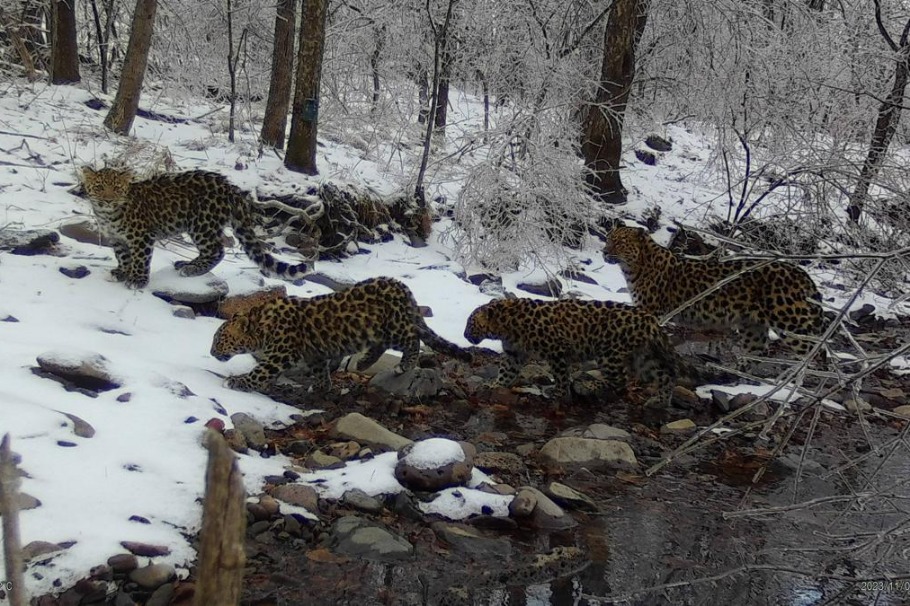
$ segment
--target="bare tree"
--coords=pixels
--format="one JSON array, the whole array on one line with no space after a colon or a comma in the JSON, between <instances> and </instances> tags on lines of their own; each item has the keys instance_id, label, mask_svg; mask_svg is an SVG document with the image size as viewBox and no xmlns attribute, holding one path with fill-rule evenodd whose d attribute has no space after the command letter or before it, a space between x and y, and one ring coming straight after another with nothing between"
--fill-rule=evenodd
<instances>
[{"instance_id":1,"label":"bare tree","mask_svg":"<svg viewBox=\"0 0 910 606\"><path fill-rule=\"evenodd\" d=\"M74 0L52 0L51 7L52 11L51 20L51 83L56 84L68 84L80 81L79 64Z\"/></svg>"},{"instance_id":2,"label":"bare tree","mask_svg":"<svg viewBox=\"0 0 910 606\"><path fill-rule=\"evenodd\" d=\"M270 84L261 133L261 144L281 149L284 145L287 117L291 91L296 10L297 0L280 0L278 4L274 29L274 40Z\"/></svg>"},{"instance_id":3,"label":"bare tree","mask_svg":"<svg viewBox=\"0 0 910 606\"><path fill-rule=\"evenodd\" d=\"M129 133L138 108L142 85L146 69L157 7L157 0L137 0L132 22L132 26L119 87L110 111L104 121L106 127L117 133L125 135Z\"/></svg>"},{"instance_id":4,"label":"bare tree","mask_svg":"<svg viewBox=\"0 0 910 606\"><path fill-rule=\"evenodd\" d=\"M301 26L298 47L295 94L292 109L291 129L285 160L285 166L291 170L311 175L317 174L316 159L316 145L320 84L325 43L325 30L328 0L308 0L303 6L301 17Z\"/></svg>"},{"instance_id":5,"label":"bare tree","mask_svg":"<svg viewBox=\"0 0 910 606\"><path fill-rule=\"evenodd\" d=\"M227 60L227 64L229 76L229 85L230 89L229 98L229 120L228 137L230 142L235 142L235 136L236 104L238 98L236 82L238 65L244 44L248 33L248 28L244 27L235 50L233 39L233 25L234 21L233 10L233 4L231 0L227 0L227 41L228 45Z\"/></svg>"},{"instance_id":6,"label":"bare tree","mask_svg":"<svg viewBox=\"0 0 910 606\"><path fill-rule=\"evenodd\" d=\"M622 127L634 77L637 46L646 24L650 0L615 0L605 30L603 44L603 59L598 88L593 102L586 109L581 150L586 164L590 171L588 179L594 194L601 202L621 203L626 201L626 190L622 184L619 171L622 146Z\"/></svg>"},{"instance_id":7,"label":"bare tree","mask_svg":"<svg viewBox=\"0 0 910 606\"><path fill-rule=\"evenodd\" d=\"M856 187L850 197L850 203L847 209L848 218L855 223L858 221L867 198L870 185L877 174L899 124L904 96L910 74L910 18L906 22L898 42L893 41L882 20L880 0L873 0L875 7L875 18L880 34L895 55L894 76L890 90L879 106L875 126L869 148Z\"/></svg>"},{"instance_id":8,"label":"bare tree","mask_svg":"<svg viewBox=\"0 0 910 606\"><path fill-rule=\"evenodd\" d=\"M103 93L108 93L109 83L109 62L110 54L108 49L115 16L115 0L104 0L104 4L105 14L103 23L100 13L97 0L91 0L91 6L98 44L101 72L101 88Z\"/></svg>"}]
</instances>

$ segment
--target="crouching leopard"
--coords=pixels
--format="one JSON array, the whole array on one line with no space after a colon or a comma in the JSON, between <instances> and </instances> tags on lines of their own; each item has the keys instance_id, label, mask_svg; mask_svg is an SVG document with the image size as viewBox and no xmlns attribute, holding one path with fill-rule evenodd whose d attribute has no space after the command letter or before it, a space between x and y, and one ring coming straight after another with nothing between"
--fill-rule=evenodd
<instances>
[{"instance_id":1,"label":"crouching leopard","mask_svg":"<svg viewBox=\"0 0 910 606\"><path fill-rule=\"evenodd\" d=\"M111 241L118 265L111 273L113 278L135 288L141 288L148 283L153 246L157 240L188 233L198 250L198 257L191 261L178 261L174 265L183 276L192 276L204 274L218 264L225 254L221 239L223 227L231 226L246 254L264 271L292 279L308 271L307 263L291 265L277 260L265 250L265 244L255 236L250 194L230 183L226 177L216 173L196 170L172 174L163 174L140 180L128 169L83 167L81 177L82 188L91 203L101 229Z\"/></svg>"},{"instance_id":2,"label":"crouching leopard","mask_svg":"<svg viewBox=\"0 0 910 606\"><path fill-rule=\"evenodd\" d=\"M363 281L342 292L308 298L284 297L271 300L231 316L215 333L210 353L221 362L239 354L251 353L258 364L250 373L230 377L227 383L230 388L247 391L262 390L272 384L280 373L291 368L300 368L304 373L315 374L314 389L324 391L331 388L330 373L344 356L367 350L356 366L361 371L373 365L389 347L402 351L403 357L395 372L400 374L416 367L421 340L436 351L466 361L472 358L470 352L440 337L427 326L411 292L405 284L390 278L376 278Z\"/></svg>"},{"instance_id":3,"label":"crouching leopard","mask_svg":"<svg viewBox=\"0 0 910 606\"><path fill-rule=\"evenodd\" d=\"M563 397L570 395L570 365L597 360L606 380L614 386L623 386L629 378L635 377L653 385L657 392L648 402L666 405L670 404L678 367L676 356L654 316L634 307L614 302L569 300L545 301L526 299L499 299L481 306L469 316L464 335L469 342L477 344L486 339L501 339L504 354L497 383L507 386L514 384L523 365L533 353L543 358L549 363L555 379L557 395Z\"/></svg>"},{"instance_id":4,"label":"crouching leopard","mask_svg":"<svg viewBox=\"0 0 910 606\"><path fill-rule=\"evenodd\" d=\"M675 322L688 327L736 330L741 334L747 352L762 353L768 348L769 328L781 334L786 345L802 355L811 350L812 342L802 337L822 333L824 320L820 294L810 276L799 267L782 262L772 262L749 271L749 267L761 265L762 261L697 259L680 257L654 242L643 228L620 226L608 233L604 254L607 261L618 262L628 283L634 302L644 310L657 315L664 315L711 288L722 280L743 272L722 287L689 306L671 319Z\"/></svg>"}]
</instances>

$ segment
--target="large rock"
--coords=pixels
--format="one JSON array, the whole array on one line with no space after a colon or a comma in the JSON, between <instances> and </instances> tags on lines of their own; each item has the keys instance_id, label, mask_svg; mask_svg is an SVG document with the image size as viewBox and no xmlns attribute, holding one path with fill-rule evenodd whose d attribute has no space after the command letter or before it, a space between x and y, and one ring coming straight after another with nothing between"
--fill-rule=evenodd
<instances>
[{"instance_id":1,"label":"large rock","mask_svg":"<svg viewBox=\"0 0 910 606\"><path fill-rule=\"evenodd\" d=\"M171 275L172 270L167 269L156 273L153 295L169 302L177 302L191 305L215 302L226 296L229 290L227 283L223 280L210 273L199 276L189 277L178 276L175 272Z\"/></svg>"},{"instance_id":2,"label":"large rock","mask_svg":"<svg viewBox=\"0 0 910 606\"><path fill-rule=\"evenodd\" d=\"M331 544L335 552L344 555L379 561L397 561L410 559L413 552L413 547L409 542L378 525L354 516L346 516L337 520L331 531Z\"/></svg>"},{"instance_id":3,"label":"large rock","mask_svg":"<svg viewBox=\"0 0 910 606\"><path fill-rule=\"evenodd\" d=\"M95 392L111 390L120 387L120 381L113 376L109 369L109 360L100 354L88 352L70 352L52 351L37 355L37 362L41 370L60 380L64 383Z\"/></svg>"},{"instance_id":4,"label":"large rock","mask_svg":"<svg viewBox=\"0 0 910 606\"><path fill-rule=\"evenodd\" d=\"M436 491L447 487L464 485L471 476L473 465L474 448L469 444L461 443L442 438L430 438L403 447L399 452L399 460L395 468L395 477L403 485L414 490L429 491Z\"/></svg>"},{"instance_id":5,"label":"large rock","mask_svg":"<svg viewBox=\"0 0 910 606\"><path fill-rule=\"evenodd\" d=\"M246 413L239 412L234 414L230 417L236 431L240 433L245 439L247 445L257 450L261 450L265 447L267 443L263 425Z\"/></svg>"},{"instance_id":6,"label":"large rock","mask_svg":"<svg viewBox=\"0 0 910 606\"><path fill-rule=\"evenodd\" d=\"M49 253L53 250L54 246L59 240L59 235L56 231L42 229L34 230L15 230L10 228L0 229L0 250L9 252L13 254L26 256Z\"/></svg>"},{"instance_id":7,"label":"large rock","mask_svg":"<svg viewBox=\"0 0 910 606\"><path fill-rule=\"evenodd\" d=\"M399 375L392 370L385 370L377 372L370 381L370 385L376 387L392 394L413 398L429 398L437 395L444 385L442 373L439 369L416 367Z\"/></svg>"},{"instance_id":8,"label":"large rock","mask_svg":"<svg viewBox=\"0 0 910 606\"><path fill-rule=\"evenodd\" d=\"M412 441L388 430L375 421L359 413L350 413L337 420L332 434L338 437L351 439L374 448L381 448L387 450L398 450L411 443Z\"/></svg>"},{"instance_id":9,"label":"large rock","mask_svg":"<svg viewBox=\"0 0 910 606\"><path fill-rule=\"evenodd\" d=\"M636 468L638 464L633 451L627 443L616 440L604 440L588 438L560 437L549 441L540 450L539 455L543 460L551 464L567 467L575 467L582 466L592 469L614 468L626 470Z\"/></svg>"}]
</instances>

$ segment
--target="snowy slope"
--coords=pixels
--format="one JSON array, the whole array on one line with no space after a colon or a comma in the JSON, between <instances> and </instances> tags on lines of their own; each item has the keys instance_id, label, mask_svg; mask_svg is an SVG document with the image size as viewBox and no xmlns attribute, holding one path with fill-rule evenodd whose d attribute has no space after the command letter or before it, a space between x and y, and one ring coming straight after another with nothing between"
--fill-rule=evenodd
<instances>
[{"instance_id":1,"label":"snowy slope","mask_svg":"<svg viewBox=\"0 0 910 606\"><path fill-rule=\"evenodd\" d=\"M219 320L203 317L190 320L174 317L172 307L151 294L156 286L183 280L171 268L172 261L196 254L191 247L170 245L155 251L150 286L138 292L107 280L114 262L111 250L63 238L59 246L64 256L0 256L0 319L12 316L19 322L0 322L0 434L10 433L25 473L21 489L41 501L40 507L22 513L22 541L76 542L37 577L27 574L28 591L34 596L50 590L57 578L65 588L112 555L123 552L120 541L137 541L170 546L171 555L158 559L182 566L195 557L184 536L198 530L205 454L200 442L206 420L246 412L270 427L283 425L296 410L260 395L228 391L219 376L247 371L252 359L240 356L223 365L207 354ZM0 227L54 228L90 210L87 203L69 194L76 166L116 156L135 142L106 133L101 124L105 114L83 105L91 96L80 88L22 84L0 92ZM323 179L347 179L389 193L410 174L393 173L356 150L328 142L319 152L320 176L314 181L286 171L274 154L257 160L253 134L241 134L241 143L229 146L216 117L203 122L177 125L136 119L135 138L167 149L180 169L203 168L221 171L242 188L290 188ZM413 248L398 239L341 262L319 262L318 271L347 282L382 275L399 278L410 286L420 304L433 308L428 324L447 339L466 345L462 335L467 315L490 297L458 276L469 269L454 261L443 234L452 224L442 220L426 248ZM692 221L718 193L699 184L700 165L708 156L708 144L681 129L673 133L678 152L656 168L630 162L627 177L636 207L665 204L666 216ZM59 357L102 354L123 386L91 399L31 373L37 356L49 352ZM564 280L567 290L589 298L629 301L619 268L603 263L596 240L586 250L568 253L598 282L597 286ZM271 279L261 277L252 262L236 249L213 271L236 292L246 292ZM287 458L239 457L249 493L259 493L264 475L282 473ZM531 268L503 276L505 289L514 291L518 282L542 278L559 268ZM76 415L97 430L93 438L75 437L71 420L62 413ZM204 115L211 107L154 107L176 115ZM308 296L328 292L323 286L287 286L291 295ZM84 264L92 273L83 279L68 278L58 270ZM460 96L454 114L477 111L477 102ZM457 192L457 180L448 180L437 189L450 197ZM136 515L150 523L129 520ZM848 295L834 291L839 301Z\"/></svg>"}]
</instances>

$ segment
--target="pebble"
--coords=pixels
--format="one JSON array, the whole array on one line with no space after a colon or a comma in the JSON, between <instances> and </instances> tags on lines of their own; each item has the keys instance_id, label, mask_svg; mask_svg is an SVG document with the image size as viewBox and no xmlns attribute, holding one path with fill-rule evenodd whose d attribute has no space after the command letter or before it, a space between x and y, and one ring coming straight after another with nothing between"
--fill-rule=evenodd
<instances>
[{"instance_id":1,"label":"pebble","mask_svg":"<svg viewBox=\"0 0 910 606\"><path fill-rule=\"evenodd\" d=\"M230 417L235 429L242 434L248 446L260 451L267 443L263 425L246 413L239 412L234 414Z\"/></svg>"},{"instance_id":2,"label":"pebble","mask_svg":"<svg viewBox=\"0 0 910 606\"><path fill-rule=\"evenodd\" d=\"M354 488L345 492L342 497L342 502L361 511L368 513L378 513L382 511L383 507L383 503L378 499L369 495L361 489Z\"/></svg>"},{"instance_id":3,"label":"pebble","mask_svg":"<svg viewBox=\"0 0 910 606\"><path fill-rule=\"evenodd\" d=\"M693 433L697 427L695 423L690 419L682 419L665 424L660 430L662 434L686 434Z\"/></svg>"},{"instance_id":4,"label":"pebble","mask_svg":"<svg viewBox=\"0 0 910 606\"><path fill-rule=\"evenodd\" d=\"M176 572L173 566L169 564L157 563L133 570L129 575L130 580L136 583L141 587L145 589L155 589L175 578Z\"/></svg>"},{"instance_id":5,"label":"pebble","mask_svg":"<svg viewBox=\"0 0 910 606\"><path fill-rule=\"evenodd\" d=\"M271 491L271 495L279 501L283 501L291 505L302 507L311 512L317 512L319 499L316 490L311 486L300 484L285 484L287 485L277 486Z\"/></svg>"},{"instance_id":6,"label":"pebble","mask_svg":"<svg viewBox=\"0 0 910 606\"><path fill-rule=\"evenodd\" d=\"M130 572L138 568L138 557L131 553L112 555L107 561L107 565L116 573L122 574Z\"/></svg>"}]
</instances>

